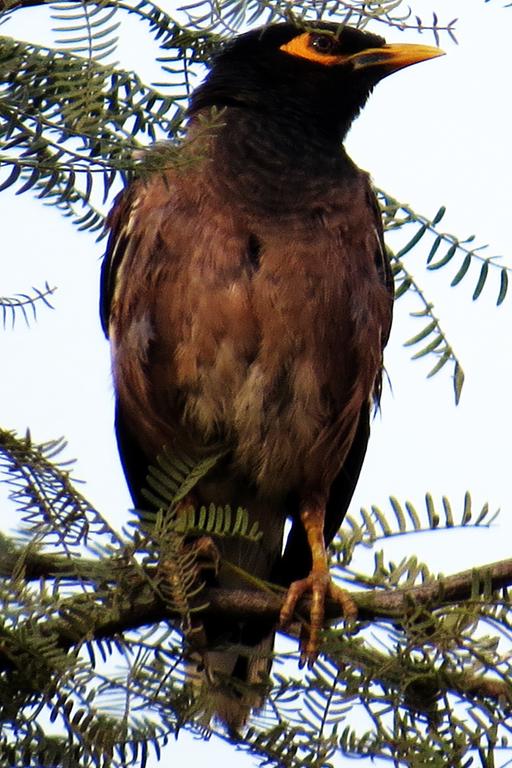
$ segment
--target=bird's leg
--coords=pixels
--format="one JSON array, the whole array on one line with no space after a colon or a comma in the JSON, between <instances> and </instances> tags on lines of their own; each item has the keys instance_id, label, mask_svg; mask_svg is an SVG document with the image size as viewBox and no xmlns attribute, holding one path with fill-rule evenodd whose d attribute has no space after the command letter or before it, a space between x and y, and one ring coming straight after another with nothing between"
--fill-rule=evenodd
<instances>
[{"instance_id":1,"label":"bird's leg","mask_svg":"<svg viewBox=\"0 0 512 768\"><path fill-rule=\"evenodd\" d=\"M210 536L203 535L185 545L186 551L193 552L196 559L196 567L201 572L207 570L212 571L215 577L218 573L221 558L219 550Z\"/></svg>"},{"instance_id":2,"label":"bird's leg","mask_svg":"<svg viewBox=\"0 0 512 768\"><path fill-rule=\"evenodd\" d=\"M294 582L290 585L280 613L280 625L285 626L291 622L298 601L307 591L311 592L310 625L303 627L301 634L301 666L307 663L311 667L318 656L320 635L323 624L325 599L328 597L338 602L347 621L357 617L357 608L347 592L334 584L330 578L324 538L325 500L316 499L301 506L300 518L305 530L312 557L312 568L308 577Z\"/></svg>"},{"instance_id":3,"label":"bird's leg","mask_svg":"<svg viewBox=\"0 0 512 768\"><path fill-rule=\"evenodd\" d=\"M203 535L185 541L183 545L183 552L194 556L196 569L198 573L208 570L213 572L216 577L218 572L220 563L220 553L211 536ZM190 507L195 508L198 506L198 501L192 493L188 493L176 506L174 510L177 518L183 510L185 513Z\"/></svg>"},{"instance_id":4,"label":"bird's leg","mask_svg":"<svg viewBox=\"0 0 512 768\"><path fill-rule=\"evenodd\" d=\"M180 569L187 567L191 568L194 576L194 581L198 587L205 582L207 570L217 577L220 563L220 553L212 538L206 534L192 539L186 539L182 542L178 552L172 549L159 561L158 572L161 578L160 586L164 597L168 596L170 602L175 602L183 588ZM183 632L190 646L201 655L207 644L207 639L203 623L200 617L192 610L195 604L202 601L196 593L190 596L185 596L185 606L191 608L190 612L184 612L184 620L182 626ZM177 504L175 510L177 518L181 512L185 512L191 507L197 507L197 501L192 494L189 494Z\"/></svg>"},{"instance_id":5,"label":"bird's leg","mask_svg":"<svg viewBox=\"0 0 512 768\"><path fill-rule=\"evenodd\" d=\"M205 535L193 538L187 538L182 542L180 554L186 557L190 556L196 576L199 578L204 571L212 571L215 577L219 571L220 557L220 553L213 540L210 536ZM165 556L160 560L158 569L165 582L172 586L176 570L175 553L173 552L170 557ZM189 494L177 504L174 510L177 518L181 512L186 512L188 508L196 506L196 500L192 494Z\"/></svg>"}]
</instances>

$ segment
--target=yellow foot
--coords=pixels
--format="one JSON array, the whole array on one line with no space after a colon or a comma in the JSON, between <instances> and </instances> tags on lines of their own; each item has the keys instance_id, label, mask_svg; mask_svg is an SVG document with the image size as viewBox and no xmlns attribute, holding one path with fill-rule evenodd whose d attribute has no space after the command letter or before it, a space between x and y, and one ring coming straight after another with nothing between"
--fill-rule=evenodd
<instances>
[{"instance_id":1,"label":"yellow foot","mask_svg":"<svg viewBox=\"0 0 512 768\"><path fill-rule=\"evenodd\" d=\"M212 538L205 535L196 539L186 546L187 550L193 552L196 558L196 565L200 571L209 570L213 571L214 575L218 574L220 562L220 553Z\"/></svg>"},{"instance_id":2,"label":"yellow foot","mask_svg":"<svg viewBox=\"0 0 512 768\"><path fill-rule=\"evenodd\" d=\"M221 559L219 551L211 537L205 535L183 544L182 554L193 570L195 583L199 587L204 584L204 575L206 571L213 572L213 576L217 576ZM168 559L160 561L157 571L160 577L159 583L162 595L173 606L180 607L179 598L183 588L181 577L177 572L177 563ZM207 646L207 639L203 624L196 614L192 614L183 624L183 630L189 644L197 650L200 656ZM196 597L191 596L183 605L183 615L187 616L189 607L193 609Z\"/></svg>"},{"instance_id":3,"label":"yellow foot","mask_svg":"<svg viewBox=\"0 0 512 768\"><path fill-rule=\"evenodd\" d=\"M211 571L215 577L218 573L220 562L220 553L212 538L208 536L202 536L183 544L182 554L186 557L190 556L190 565L194 568L195 576L198 580L203 572ZM158 572L162 580L163 584L172 589L176 578L176 563L167 559L159 561Z\"/></svg>"},{"instance_id":4,"label":"yellow foot","mask_svg":"<svg viewBox=\"0 0 512 768\"><path fill-rule=\"evenodd\" d=\"M301 655L299 664L301 668L306 664L311 668L318 656L320 640L320 633L324 622L325 600L329 598L336 601L341 607L345 620L351 621L357 618L357 607L347 592L334 584L327 572L318 572L312 571L308 577L292 583L289 588L280 613L280 625L284 627L291 623L298 601L307 592L311 592L310 624L303 624L301 633L300 646Z\"/></svg>"}]
</instances>

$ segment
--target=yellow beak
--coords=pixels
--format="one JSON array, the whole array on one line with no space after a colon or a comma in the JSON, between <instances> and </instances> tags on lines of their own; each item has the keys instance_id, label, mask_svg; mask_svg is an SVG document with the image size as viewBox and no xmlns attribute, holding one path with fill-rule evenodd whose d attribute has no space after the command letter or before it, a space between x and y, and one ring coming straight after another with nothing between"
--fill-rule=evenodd
<instances>
[{"instance_id":1,"label":"yellow beak","mask_svg":"<svg viewBox=\"0 0 512 768\"><path fill-rule=\"evenodd\" d=\"M377 66L383 68L386 72L391 73L398 70L419 62L445 55L445 52L440 49L435 47L413 44L387 44L380 48L367 49L359 52L347 57L346 61L352 63L353 69L362 69Z\"/></svg>"}]
</instances>

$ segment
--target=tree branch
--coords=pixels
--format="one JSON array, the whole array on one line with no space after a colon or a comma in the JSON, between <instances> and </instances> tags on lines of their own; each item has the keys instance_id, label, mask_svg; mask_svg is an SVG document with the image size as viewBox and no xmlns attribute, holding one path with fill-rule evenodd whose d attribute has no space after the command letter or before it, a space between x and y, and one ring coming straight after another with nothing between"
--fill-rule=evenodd
<instances>
[{"instance_id":1,"label":"tree branch","mask_svg":"<svg viewBox=\"0 0 512 768\"><path fill-rule=\"evenodd\" d=\"M7 579L16 574L26 580L65 578L90 584L95 590L61 600L58 607L59 615L38 625L38 632L53 639L59 648L68 650L85 642L108 638L163 621L179 622L182 616L165 601L160 588L165 577L162 569L135 567L129 558L109 558L101 561L90 558L71 558L34 551L31 547L21 548L8 538L0 535L0 576ZM451 604L478 598L479 594L496 591L512 584L512 558L444 577L420 586L389 590L380 589L351 592L351 596L357 606L360 621L390 621L398 624L422 607L430 611ZM251 618L277 622L282 603L282 594L268 590L237 590L205 588L192 600L197 610L216 617ZM477 676L464 672L457 673L434 670L416 678L411 695L417 698L443 688L464 696L489 698L502 705L512 703L512 686L506 681ZM373 678L387 685L400 686L404 672L402 660L355 642L349 635L338 640L335 649L326 649L327 654L366 670L371 669ZM23 665L23 659L9 652L9 629L3 629L0 647L0 670L11 671ZM327 621L342 619L339 605L329 600L326 606ZM299 612L308 615L309 599L300 602ZM298 624L286 630L289 635L298 635ZM29 635L34 627L27 621L26 631Z\"/></svg>"},{"instance_id":2,"label":"tree branch","mask_svg":"<svg viewBox=\"0 0 512 768\"><path fill-rule=\"evenodd\" d=\"M22 551L3 536L0 540L0 575L7 578L22 565L27 579L72 577L87 579L96 590L59 601L59 616L38 625L38 632L53 638L61 649L68 650L84 642L109 638L158 622L180 620L180 613L168 605L161 595L162 572L158 573L155 568L136 571L128 559L114 558L103 560L84 559L76 560L34 552L29 547ZM401 589L356 591L349 593L358 607L360 621L382 620L401 623L421 606L431 611L447 605L477 598L483 592L496 591L512 584L512 558L441 578L423 585ZM282 603L282 594L270 591L205 588L194 599L195 611L210 615L238 618L255 618L277 622ZM496 703L509 705L512 701L512 686L506 681L467 674L434 670L418 678L410 694L421 697L422 693L447 688L458 695L490 698ZM371 668L374 679L388 685L400 686L404 673L402 660L355 642L348 636L339 640L335 650L327 649L327 654L359 667ZM0 644L0 670L9 671L24 663L9 653L9 630L3 630L4 642ZM326 619L332 621L342 618L339 605L330 600L326 605ZM299 612L308 615L309 599L300 602ZM298 623L286 631L294 637L299 632ZM31 628L28 622L25 630L30 634Z\"/></svg>"},{"instance_id":3,"label":"tree branch","mask_svg":"<svg viewBox=\"0 0 512 768\"><path fill-rule=\"evenodd\" d=\"M400 620L411 611L412 606L423 605L432 609L470 599L477 583L493 591L512 585L512 558L467 570L414 587L357 591L349 593L358 608L359 620L386 619L392 621ZM120 572L128 564L120 558L107 558L103 560L80 558L73 559L35 551L29 547L22 549L10 539L0 534L0 577L10 578L15 570L23 567L25 580L29 581L43 578L74 577L93 582L118 582ZM211 588L203 591L202 596L205 605L205 612L237 618L255 617L264 619L277 620L283 599L277 592L254 590L232 590ZM141 621L140 611L135 609L134 622L130 621L130 608L121 620L120 632L148 622ZM170 618L170 613L155 595L147 604L148 613L152 614L156 610L161 611L161 619ZM326 605L326 619L333 620L343 618L339 605L330 600ZM307 598L300 603L302 611L308 609ZM155 572L150 569L147 574L151 578ZM102 609L108 613L109 607L105 604ZM71 603L78 598L70 598Z\"/></svg>"},{"instance_id":4,"label":"tree branch","mask_svg":"<svg viewBox=\"0 0 512 768\"><path fill-rule=\"evenodd\" d=\"M115 580L117 571L110 559L105 561L88 558L71 558L66 555L56 555L38 551L32 544L22 548L10 538L0 532L0 578L9 578L23 570L23 577L26 582L47 578L69 577L75 580L80 578L93 583L104 581Z\"/></svg>"}]
</instances>

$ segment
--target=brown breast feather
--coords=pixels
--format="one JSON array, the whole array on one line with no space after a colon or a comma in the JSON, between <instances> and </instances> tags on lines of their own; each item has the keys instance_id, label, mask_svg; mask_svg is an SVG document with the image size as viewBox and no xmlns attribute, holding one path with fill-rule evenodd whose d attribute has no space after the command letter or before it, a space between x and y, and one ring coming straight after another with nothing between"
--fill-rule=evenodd
<instances>
[{"instance_id":1,"label":"brown breast feather","mask_svg":"<svg viewBox=\"0 0 512 768\"><path fill-rule=\"evenodd\" d=\"M215 168L206 160L183 172L170 171L136 183L125 200L117 242L123 241L124 253L117 275L110 320L116 386L122 407L150 460L165 444L197 447L220 441L232 447L234 467L257 485L264 495L281 495L298 486L326 492L350 447L361 408L372 395L382 370L382 348L390 321L390 296L378 273L375 256L381 246L377 218L368 203L369 181L360 171L347 187L327 189L295 217L251 215L215 181Z\"/></svg>"}]
</instances>

